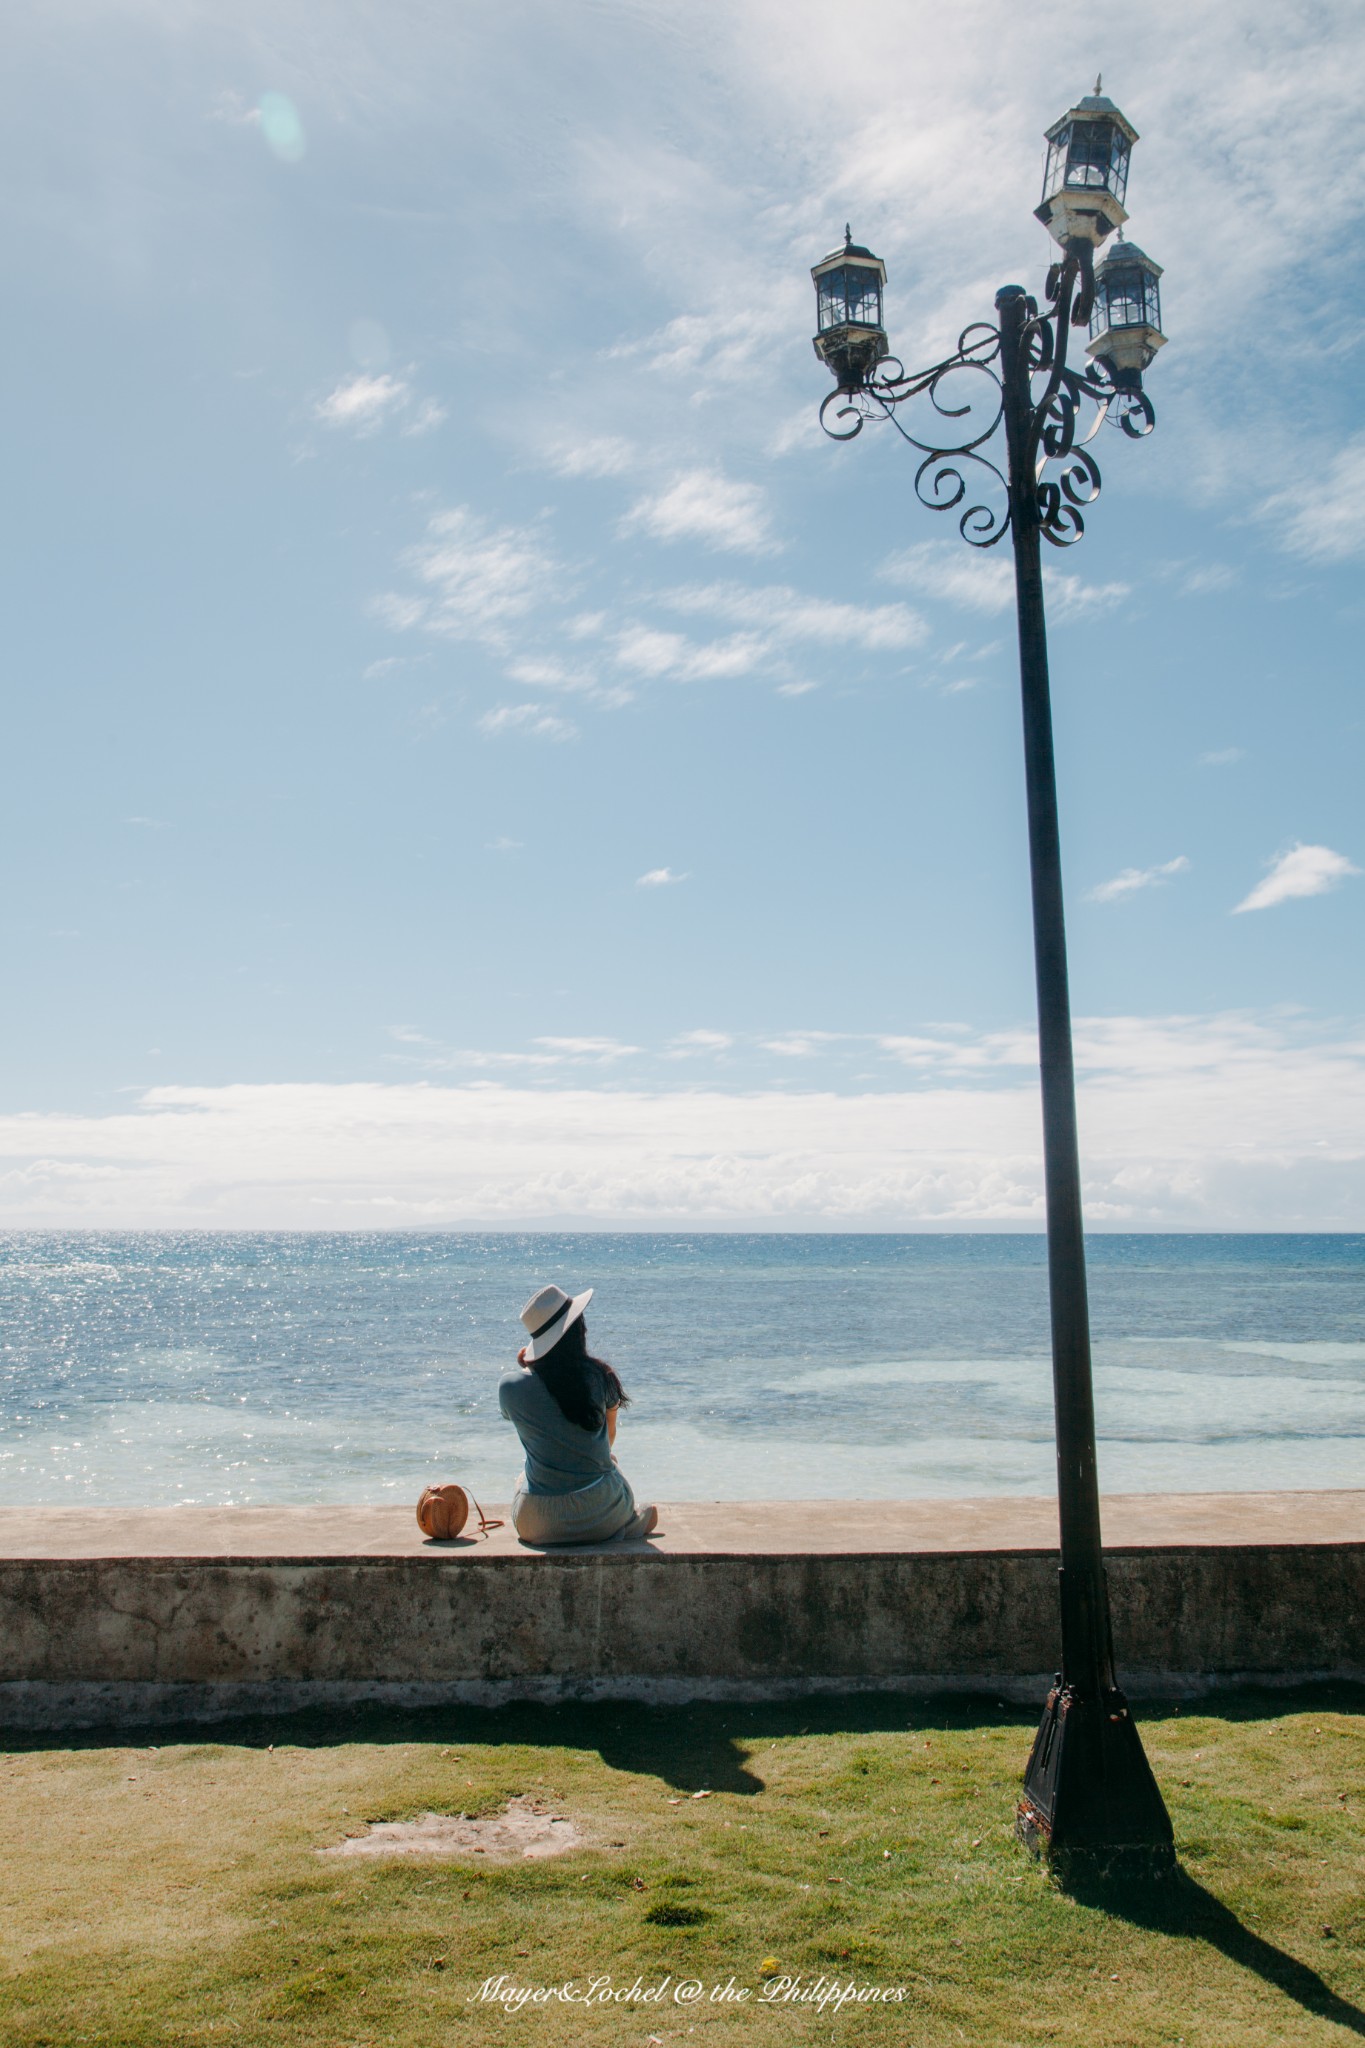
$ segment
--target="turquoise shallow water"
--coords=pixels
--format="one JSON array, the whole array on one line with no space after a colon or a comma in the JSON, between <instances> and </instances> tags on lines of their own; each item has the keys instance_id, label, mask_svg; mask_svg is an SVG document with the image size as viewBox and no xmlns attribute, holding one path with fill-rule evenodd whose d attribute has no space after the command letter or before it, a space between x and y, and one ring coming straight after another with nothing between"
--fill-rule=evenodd
<instances>
[{"instance_id":1,"label":"turquoise shallow water","mask_svg":"<svg viewBox=\"0 0 1365 2048\"><path fill-rule=\"evenodd\" d=\"M1054 1481L1044 1242L1037 1236L43 1234L0 1236L4 1337L0 1384L0 1500L126 1504L408 1500L434 1476L457 1478L485 1497L507 1499L518 1460L515 1440L496 1410L496 1382L520 1342L516 1313L532 1287L548 1279L599 1289L589 1314L592 1345L615 1362L635 1403L622 1418L619 1457L639 1496L668 1499L957 1496L1051 1491ZM1111 1492L1365 1486L1365 1238L1358 1236L1143 1236L1098 1236L1089 1247L1102 1485Z\"/></svg>"}]
</instances>

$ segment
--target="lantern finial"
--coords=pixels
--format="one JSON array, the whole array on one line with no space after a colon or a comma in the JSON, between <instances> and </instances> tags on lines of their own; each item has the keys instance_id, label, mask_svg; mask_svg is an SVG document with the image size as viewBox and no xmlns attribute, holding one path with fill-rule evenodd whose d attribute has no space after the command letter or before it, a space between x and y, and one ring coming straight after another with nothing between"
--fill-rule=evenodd
<instances>
[{"instance_id":1,"label":"lantern finial","mask_svg":"<svg viewBox=\"0 0 1365 2048\"><path fill-rule=\"evenodd\" d=\"M1102 73L1097 73L1097 76L1094 91L1096 97L1102 95Z\"/></svg>"},{"instance_id":2,"label":"lantern finial","mask_svg":"<svg viewBox=\"0 0 1365 2048\"><path fill-rule=\"evenodd\" d=\"M846 222L845 233L845 248L846 252L850 248L852 243L851 232L851 224Z\"/></svg>"}]
</instances>

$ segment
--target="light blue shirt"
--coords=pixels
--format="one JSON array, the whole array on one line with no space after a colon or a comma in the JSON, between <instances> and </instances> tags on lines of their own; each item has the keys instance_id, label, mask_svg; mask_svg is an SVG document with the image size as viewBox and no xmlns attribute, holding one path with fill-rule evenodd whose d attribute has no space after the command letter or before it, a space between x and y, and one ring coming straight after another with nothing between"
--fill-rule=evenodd
<instances>
[{"instance_id":1,"label":"light blue shirt","mask_svg":"<svg viewBox=\"0 0 1365 2048\"><path fill-rule=\"evenodd\" d=\"M591 1432L567 1419L537 1373L520 1368L502 1377L499 1388L500 1411L514 1424L525 1452L526 1490L533 1494L564 1494L587 1486L612 1468L612 1456L605 1424Z\"/></svg>"}]
</instances>

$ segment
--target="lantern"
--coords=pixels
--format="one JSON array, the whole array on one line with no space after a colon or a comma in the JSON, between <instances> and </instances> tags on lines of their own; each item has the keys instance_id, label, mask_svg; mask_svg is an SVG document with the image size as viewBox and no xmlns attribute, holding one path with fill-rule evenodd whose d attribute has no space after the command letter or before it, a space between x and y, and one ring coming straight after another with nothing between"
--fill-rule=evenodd
<instances>
[{"instance_id":1,"label":"lantern","mask_svg":"<svg viewBox=\"0 0 1365 2048\"><path fill-rule=\"evenodd\" d=\"M1105 365L1118 388L1141 389L1141 377L1166 339L1160 330L1159 266L1134 244L1120 239L1095 270L1095 293L1087 353Z\"/></svg>"},{"instance_id":2,"label":"lantern","mask_svg":"<svg viewBox=\"0 0 1365 2048\"><path fill-rule=\"evenodd\" d=\"M860 390L889 349L882 321L882 289L886 280L885 264L867 248L852 243L850 228L846 227L844 246L811 268L817 294L817 333L812 342L815 352L831 371L841 392Z\"/></svg>"},{"instance_id":3,"label":"lantern","mask_svg":"<svg viewBox=\"0 0 1365 2048\"><path fill-rule=\"evenodd\" d=\"M1137 133L1115 105L1100 93L1101 80L1097 78L1095 93L1080 100L1046 132L1048 146L1042 200L1035 214L1064 249L1078 241L1098 246L1128 218L1124 203L1132 144L1138 139Z\"/></svg>"}]
</instances>

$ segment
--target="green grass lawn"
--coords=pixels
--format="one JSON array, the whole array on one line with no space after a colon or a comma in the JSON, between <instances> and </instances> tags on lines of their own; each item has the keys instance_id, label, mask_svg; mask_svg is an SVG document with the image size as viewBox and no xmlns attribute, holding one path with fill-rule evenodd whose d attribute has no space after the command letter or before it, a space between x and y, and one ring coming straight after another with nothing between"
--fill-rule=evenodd
<instances>
[{"instance_id":1,"label":"green grass lawn","mask_svg":"<svg viewBox=\"0 0 1365 2048\"><path fill-rule=\"evenodd\" d=\"M762 2044L865 2042L919 2048L1043 2042L1273 2048L1365 2036L1365 1694L1340 1688L1143 1711L1142 1734L1172 1811L1185 1878L1166 1895L1071 1899L1016 1847L1011 1816L1034 1717L965 1700L922 1703L868 1696L756 1706L513 1708L233 1724L214 1736L114 1746L101 1736L14 1742L0 1759L0 2039L9 2044L259 2042L343 2048L348 2044ZM581 1825L588 1844L556 1860L517 1863L333 1860L313 1852L376 1819L497 1811L514 1794L538 1795ZM659 2000L547 2002L504 2014L479 1988L501 1977L507 1987L665 1988ZM903 1990L900 2001L820 2006L784 1995L820 1980Z\"/></svg>"}]
</instances>

